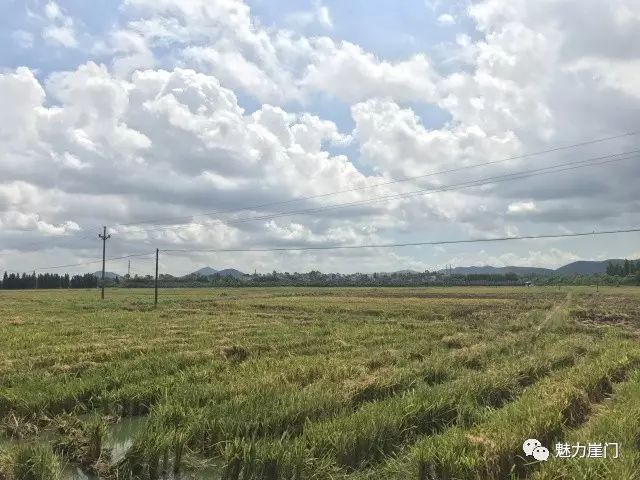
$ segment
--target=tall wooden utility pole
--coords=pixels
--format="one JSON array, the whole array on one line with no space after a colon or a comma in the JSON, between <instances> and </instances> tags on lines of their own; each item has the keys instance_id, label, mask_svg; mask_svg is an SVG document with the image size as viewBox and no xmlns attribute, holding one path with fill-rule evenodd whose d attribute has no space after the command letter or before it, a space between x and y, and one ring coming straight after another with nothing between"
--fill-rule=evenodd
<instances>
[{"instance_id":1,"label":"tall wooden utility pole","mask_svg":"<svg viewBox=\"0 0 640 480\"><path fill-rule=\"evenodd\" d=\"M105 288L105 262L106 246L106 242L112 235L107 235L106 230L106 226L103 226L103 234L98 235L101 240L102 238L103 244L102 264L101 287L101 299L105 298L104 290Z\"/></svg>"},{"instance_id":2,"label":"tall wooden utility pole","mask_svg":"<svg viewBox=\"0 0 640 480\"><path fill-rule=\"evenodd\" d=\"M158 272L159 254L159 250L157 247L156 252L155 273L155 291L154 306L157 307L158 301Z\"/></svg>"}]
</instances>

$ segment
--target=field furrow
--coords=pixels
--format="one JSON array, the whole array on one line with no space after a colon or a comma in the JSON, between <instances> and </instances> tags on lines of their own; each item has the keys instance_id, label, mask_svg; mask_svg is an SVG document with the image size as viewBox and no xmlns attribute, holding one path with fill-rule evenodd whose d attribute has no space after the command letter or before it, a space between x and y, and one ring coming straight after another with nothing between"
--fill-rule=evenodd
<instances>
[{"instance_id":1,"label":"field furrow","mask_svg":"<svg viewBox=\"0 0 640 480\"><path fill-rule=\"evenodd\" d=\"M38 471L37 480L59 477L63 463L74 465L98 479L153 480L163 477L221 480L388 480L539 478L630 478L639 461L635 440L640 430L638 359L636 315L640 310L640 297L634 289L602 288L598 297L586 289L457 288L268 288L165 291L159 309L152 308L153 292L114 290L105 302L96 301L94 292L66 291L0 292L0 479L22 480L26 471ZM552 447L555 442L619 441L622 447L619 460L553 460L543 465L523 459L522 442L531 436ZM624 323L608 321L624 317Z\"/></svg>"},{"instance_id":2,"label":"field furrow","mask_svg":"<svg viewBox=\"0 0 640 480\"><path fill-rule=\"evenodd\" d=\"M557 458L553 456L531 477L536 480L569 480L579 478L586 478L594 480L617 479L632 479L637 477L640 470L640 452L637 447L640 434L640 370L635 370L628 381L615 386L611 398L597 409L587 423L577 429L566 429L556 440L572 447L565 455L577 455L571 458ZM580 444L587 447L586 451L587 459L583 458L583 452L573 447ZM608 456L604 459L604 448L607 443L611 444L608 450ZM588 448L590 444L596 445L590 456ZM549 447L555 456L556 446L552 443ZM601 453L597 447L598 443L603 448Z\"/></svg>"},{"instance_id":3,"label":"field furrow","mask_svg":"<svg viewBox=\"0 0 640 480\"><path fill-rule=\"evenodd\" d=\"M522 443L529 438L536 438L544 444L552 444L565 425L582 423L590 412L594 403L601 401L612 389L613 383L623 380L625 376L640 361L640 350L627 346L611 344L607 351L598 357L581 363L566 373L546 379L472 429L454 428L442 435L426 439L414 447L414 455L417 467L416 478L421 480L449 478L468 479L496 479L503 478L514 470L524 474L529 466L522 453Z\"/></svg>"}]
</instances>

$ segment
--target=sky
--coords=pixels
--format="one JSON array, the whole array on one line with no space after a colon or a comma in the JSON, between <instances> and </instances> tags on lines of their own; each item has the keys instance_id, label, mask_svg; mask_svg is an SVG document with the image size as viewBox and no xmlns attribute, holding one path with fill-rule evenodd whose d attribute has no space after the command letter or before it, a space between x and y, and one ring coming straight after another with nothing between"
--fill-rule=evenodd
<instances>
[{"instance_id":1,"label":"sky","mask_svg":"<svg viewBox=\"0 0 640 480\"><path fill-rule=\"evenodd\" d=\"M95 261L101 256L100 230L108 226L107 258L152 253L155 249L191 251L160 255L161 273L183 274L206 265L252 272L287 271L367 272L477 265L557 267L579 259L640 258L640 234L452 245L334 251L205 253L192 250L259 249L414 242L592 231L640 227L640 157L629 154L609 162L492 183L491 178L639 150L640 144L640 42L640 0L478 0L366 1L292 0L1 0L0 15L0 270L78 272L98 270L99 263L45 270L49 267ZM133 275L153 273L152 256L131 258ZM128 259L109 260L107 270L125 274ZM475 181L474 188L446 188Z\"/></svg>"}]
</instances>

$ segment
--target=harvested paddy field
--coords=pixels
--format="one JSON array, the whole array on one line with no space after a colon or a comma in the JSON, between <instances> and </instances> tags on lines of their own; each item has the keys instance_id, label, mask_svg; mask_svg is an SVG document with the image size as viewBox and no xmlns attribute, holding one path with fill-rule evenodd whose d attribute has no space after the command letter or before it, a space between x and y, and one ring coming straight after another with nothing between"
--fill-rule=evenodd
<instances>
[{"instance_id":1,"label":"harvested paddy field","mask_svg":"<svg viewBox=\"0 0 640 480\"><path fill-rule=\"evenodd\" d=\"M640 459L637 443L640 431L640 289L632 288L511 288L348 289L316 288L181 290L162 291L160 305L154 310L152 291L111 289L102 303L94 291L0 291L0 479L102 478L107 479L382 479L637 478ZM522 442L534 437L550 448L558 442L619 442L620 458L531 460L522 453Z\"/></svg>"}]
</instances>

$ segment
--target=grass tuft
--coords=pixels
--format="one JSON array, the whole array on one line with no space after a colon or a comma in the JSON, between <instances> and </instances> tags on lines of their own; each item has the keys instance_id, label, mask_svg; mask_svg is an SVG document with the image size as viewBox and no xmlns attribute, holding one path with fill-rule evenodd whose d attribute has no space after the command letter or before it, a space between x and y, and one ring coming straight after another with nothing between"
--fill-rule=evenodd
<instances>
[{"instance_id":1,"label":"grass tuft","mask_svg":"<svg viewBox=\"0 0 640 480\"><path fill-rule=\"evenodd\" d=\"M60 480L62 477L62 469L60 461L53 451L50 446L39 444L41 445L28 445L20 446L15 453L12 460L13 466L13 478L17 480Z\"/></svg>"}]
</instances>

